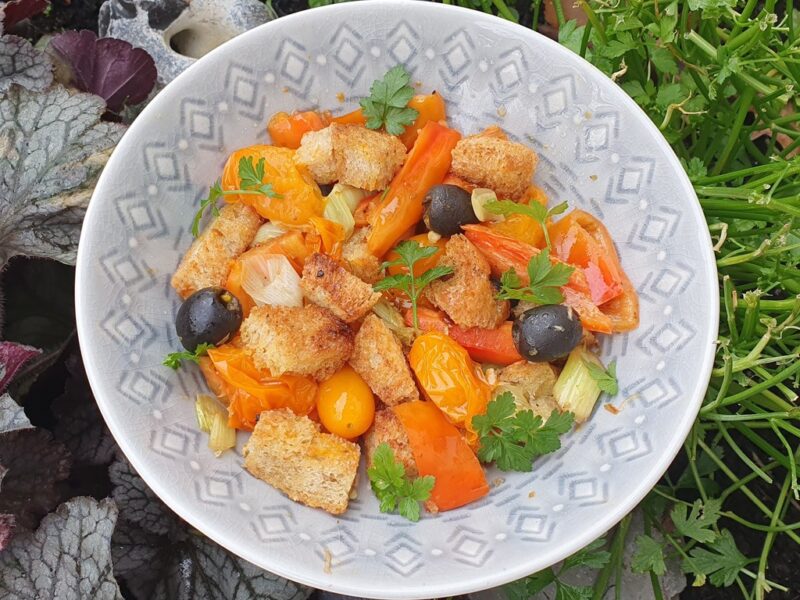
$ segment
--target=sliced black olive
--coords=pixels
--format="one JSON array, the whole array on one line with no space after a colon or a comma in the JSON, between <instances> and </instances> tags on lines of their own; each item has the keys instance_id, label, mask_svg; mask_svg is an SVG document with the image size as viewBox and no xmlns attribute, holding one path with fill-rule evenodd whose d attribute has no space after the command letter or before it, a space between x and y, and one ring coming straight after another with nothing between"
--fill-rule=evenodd
<instances>
[{"instance_id":1,"label":"sliced black olive","mask_svg":"<svg viewBox=\"0 0 800 600\"><path fill-rule=\"evenodd\" d=\"M472 207L471 195L463 189L454 185L435 185L427 193L424 201L427 206L427 210L424 217L425 222L429 229L443 236L449 236L461 233L461 225L480 223Z\"/></svg>"},{"instance_id":2,"label":"sliced black olive","mask_svg":"<svg viewBox=\"0 0 800 600\"><path fill-rule=\"evenodd\" d=\"M181 306L176 316L176 332L183 346L188 350L193 352L202 343L217 345L225 341L240 328L242 320L242 310L238 299L229 291L220 287L209 287L197 291L188 297Z\"/></svg>"},{"instance_id":3,"label":"sliced black olive","mask_svg":"<svg viewBox=\"0 0 800 600\"><path fill-rule=\"evenodd\" d=\"M519 353L526 359L533 362L549 362L568 355L578 344L582 340L583 330L579 317L572 309L563 305L545 305L530 309L521 314L514 322L512 328L512 338Z\"/></svg>"}]
</instances>

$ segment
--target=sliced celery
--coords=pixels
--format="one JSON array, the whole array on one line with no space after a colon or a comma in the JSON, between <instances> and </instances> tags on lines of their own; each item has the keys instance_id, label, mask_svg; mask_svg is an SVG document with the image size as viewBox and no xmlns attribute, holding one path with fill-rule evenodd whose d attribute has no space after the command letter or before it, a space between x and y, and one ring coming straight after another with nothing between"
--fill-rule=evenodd
<instances>
[{"instance_id":1,"label":"sliced celery","mask_svg":"<svg viewBox=\"0 0 800 600\"><path fill-rule=\"evenodd\" d=\"M210 432L215 415L225 410L215 398L205 394L198 394L196 398L196 402L195 406L198 425L201 431Z\"/></svg>"},{"instance_id":2,"label":"sliced celery","mask_svg":"<svg viewBox=\"0 0 800 600\"><path fill-rule=\"evenodd\" d=\"M603 366L598 357L581 346L577 346L570 354L553 388L554 395L562 411L568 411L574 413L576 423L582 423L589 417L600 395L601 391L585 363L592 363Z\"/></svg>"},{"instance_id":3,"label":"sliced celery","mask_svg":"<svg viewBox=\"0 0 800 600\"><path fill-rule=\"evenodd\" d=\"M403 344L410 345L414 340L414 332L413 328L406 326L403 318L400 312L391 303L384 299L380 299L373 307L373 312L386 323L387 327L398 337Z\"/></svg>"},{"instance_id":4,"label":"sliced celery","mask_svg":"<svg viewBox=\"0 0 800 600\"><path fill-rule=\"evenodd\" d=\"M228 420L227 414L216 414L212 423L209 439L209 448L214 452L215 456L219 456L224 451L234 447L236 443L236 430L227 424Z\"/></svg>"}]
</instances>

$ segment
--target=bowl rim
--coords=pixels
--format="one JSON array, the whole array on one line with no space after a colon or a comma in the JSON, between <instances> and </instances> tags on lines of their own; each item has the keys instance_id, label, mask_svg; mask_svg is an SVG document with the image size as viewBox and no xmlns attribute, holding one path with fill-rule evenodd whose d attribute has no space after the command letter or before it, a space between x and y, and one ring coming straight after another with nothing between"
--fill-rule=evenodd
<instances>
[{"instance_id":1,"label":"bowl rim","mask_svg":"<svg viewBox=\"0 0 800 600\"><path fill-rule=\"evenodd\" d=\"M268 22L241 34L216 48L190 66L156 95L127 130L111 155L96 184L82 227L77 255L75 283L75 306L78 338L90 386L102 415L119 447L145 482L168 507L182 519L227 550L259 567L295 582L341 594L361 597L405 600L455 596L499 586L526 576L562 560L604 534L635 508L658 481L676 456L699 412L712 370L719 323L719 306L717 274L710 233L693 188L677 157L663 136L643 110L620 89L622 106L636 117L665 156L690 201L691 217L699 227L705 250L704 255L694 258L708 270L707 316L710 320L700 374L690 393L691 403L678 422L673 424L674 432L669 447L662 448L656 466L639 478L624 502L612 507L602 520L548 552L546 560L527 559L498 571L475 570L475 577L455 580L446 584L428 585L414 577L405 578L412 585L390 589L351 584L297 564L294 568L268 566L268 553L257 553L237 545L235 537L225 539L208 532L201 514L192 507L187 494L169 486L168 479L148 471L143 456L149 451L135 448L126 438L123 427L111 417L108 400L96 392L103 387L89 350L96 321L87 309L85 301L91 268L86 258L86 247L103 193L111 180L111 174L122 161L139 130L145 131L149 121L170 98L169 89L189 81L213 58L230 52L247 40L267 35L286 25L307 19L310 11L301 11ZM475 10L451 5L403 0L370 0L369 6L404 7L409 10L403 18L415 20L414 11L436 13L433 18L445 18L449 15L469 16L474 27L484 23L511 28L523 44L531 39L547 46L567 62L609 80L606 75L581 57L547 37L524 26ZM334 4L309 10L318 18L323 16L331 21L340 20L352 11L362 10L360 2Z\"/></svg>"}]
</instances>

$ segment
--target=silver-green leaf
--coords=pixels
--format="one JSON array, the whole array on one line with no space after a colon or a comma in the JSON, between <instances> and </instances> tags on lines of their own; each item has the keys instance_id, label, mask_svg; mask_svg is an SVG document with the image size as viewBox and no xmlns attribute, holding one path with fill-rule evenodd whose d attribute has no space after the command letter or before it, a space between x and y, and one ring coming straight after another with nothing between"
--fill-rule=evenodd
<instances>
[{"instance_id":1,"label":"silver-green leaf","mask_svg":"<svg viewBox=\"0 0 800 600\"><path fill-rule=\"evenodd\" d=\"M0 96L0 269L12 256L21 255L49 258L70 264L74 263L81 224L95 183L112 150L124 131L123 125L99 121L106 108L101 98L89 94L73 93L60 86L54 86L42 93L32 92L13 84L7 94Z\"/></svg>"},{"instance_id":2,"label":"silver-green leaf","mask_svg":"<svg viewBox=\"0 0 800 600\"><path fill-rule=\"evenodd\" d=\"M13 83L29 90L38 91L45 90L53 81L52 64L44 54L36 49L25 39L10 35L0 36L0 94L8 91Z\"/></svg>"}]
</instances>

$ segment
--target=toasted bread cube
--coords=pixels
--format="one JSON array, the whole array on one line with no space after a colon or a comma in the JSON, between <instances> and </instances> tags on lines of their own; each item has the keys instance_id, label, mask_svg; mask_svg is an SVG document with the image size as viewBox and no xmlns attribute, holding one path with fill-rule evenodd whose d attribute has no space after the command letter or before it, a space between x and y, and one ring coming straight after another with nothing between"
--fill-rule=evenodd
<instances>
[{"instance_id":1,"label":"toasted bread cube","mask_svg":"<svg viewBox=\"0 0 800 600\"><path fill-rule=\"evenodd\" d=\"M366 283L342 267L334 260L325 254L315 253L306 259L301 280L301 286L306 298L312 302L331 311L335 316L348 323L354 322L364 316L380 298L380 294L373 291L372 286Z\"/></svg>"},{"instance_id":2,"label":"toasted bread cube","mask_svg":"<svg viewBox=\"0 0 800 600\"><path fill-rule=\"evenodd\" d=\"M419 473L412 453L408 436L400 421L392 409L386 408L376 412L372 426L364 438L364 449L366 454L368 467L372 465L373 458L375 451L380 444L385 443L390 447L396 460L402 463L408 476L416 477Z\"/></svg>"},{"instance_id":3,"label":"toasted bread cube","mask_svg":"<svg viewBox=\"0 0 800 600\"><path fill-rule=\"evenodd\" d=\"M374 314L367 317L356 335L353 352L350 358L350 363L353 368L364 380L373 392L387 405L392 406L400 403L419 399L419 393L404 354L402 346L396 336L380 318Z\"/></svg>"},{"instance_id":4,"label":"toasted bread cube","mask_svg":"<svg viewBox=\"0 0 800 600\"><path fill-rule=\"evenodd\" d=\"M367 241L370 229L369 227L364 227L357 230L342 246L342 259L351 272L362 280L373 284L381 278L380 260L373 254L368 249Z\"/></svg>"},{"instance_id":5,"label":"toasted bread cube","mask_svg":"<svg viewBox=\"0 0 800 600\"><path fill-rule=\"evenodd\" d=\"M250 352L257 367L268 369L272 375L277 376L287 373L310 376L320 381L329 377L345 364L352 353L354 335L350 327L327 310L315 305L309 305L304 307L265 306L253 308L249 316L245 319L240 328L241 338L245 348Z\"/></svg>"},{"instance_id":6,"label":"toasted bread cube","mask_svg":"<svg viewBox=\"0 0 800 600\"><path fill-rule=\"evenodd\" d=\"M479 186L494 190L499 198L518 198L523 196L532 179L538 160L536 153L527 146L491 135L480 134L463 138L452 151L451 171L458 176Z\"/></svg>"},{"instance_id":7,"label":"toasted bread cube","mask_svg":"<svg viewBox=\"0 0 800 600\"><path fill-rule=\"evenodd\" d=\"M386 133L370 130L360 125L333 123L327 128L305 134L295 155L295 161L307 167L316 181L324 184L336 181L369 191L376 191L388 186L392 178L405 161L406 148L399 139Z\"/></svg>"},{"instance_id":8,"label":"toasted bread cube","mask_svg":"<svg viewBox=\"0 0 800 600\"><path fill-rule=\"evenodd\" d=\"M536 363L525 361L519 361L503 368L498 375L497 386L501 389L506 385L515 392L516 405L519 410L530 409L535 414L546 420L550 415L552 411L559 408L552 391L557 379L557 374L554 368L548 363Z\"/></svg>"},{"instance_id":9,"label":"toasted bread cube","mask_svg":"<svg viewBox=\"0 0 800 600\"><path fill-rule=\"evenodd\" d=\"M294 501L337 515L343 513L347 507L351 488L355 480L359 465L360 449L358 445L337 436L320 432L320 426L306 416L296 416L289 408L262 412L251 436L243 450L245 468L253 475L275 487Z\"/></svg>"},{"instance_id":10,"label":"toasted bread cube","mask_svg":"<svg viewBox=\"0 0 800 600\"><path fill-rule=\"evenodd\" d=\"M183 257L172 278L172 286L182 298L186 298L197 290L213 286L224 286L230 270L232 260L249 247L262 223L260 216L251 207L235 203L225 205L214 220L192 244Z\"/></svg>"},{"instance_id":11,"label":"toasted bread cube","mask_svg":"<svg viewBox=\"0 0 800 600\"><path fill-rule=\"evenodd\" d=\"M467 327L496 328L509 317L509 302L495 300L495 290L490 279L490 267L485 258L464 235L454 235L446 243L444 254L438 264L453 267L453 275L432 282L424 292L429 300L437 307L444 311L458 326Z\"/></svg>"}]
</instances>

